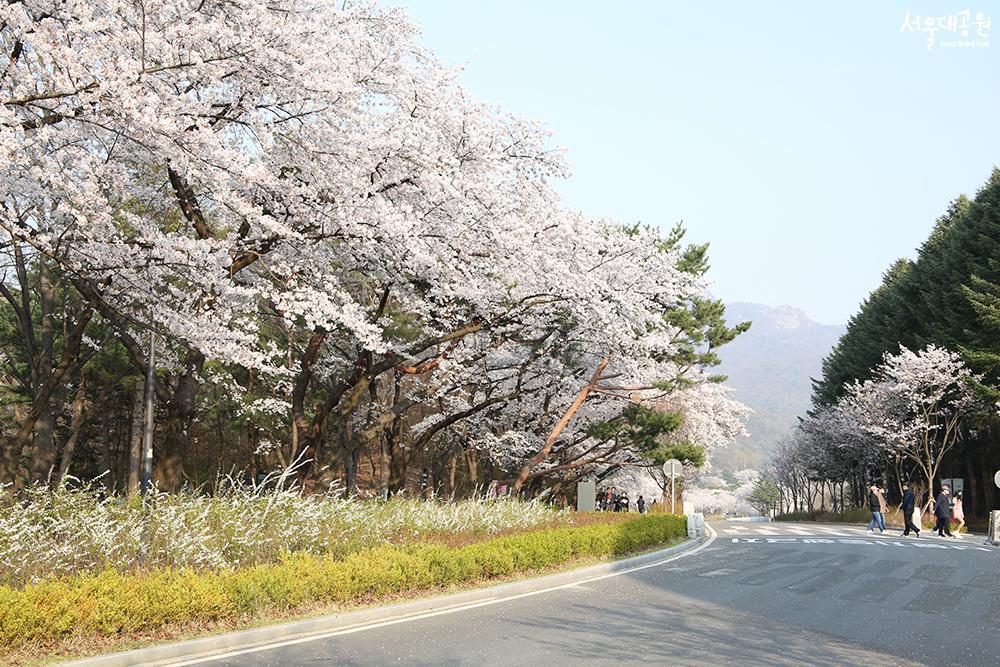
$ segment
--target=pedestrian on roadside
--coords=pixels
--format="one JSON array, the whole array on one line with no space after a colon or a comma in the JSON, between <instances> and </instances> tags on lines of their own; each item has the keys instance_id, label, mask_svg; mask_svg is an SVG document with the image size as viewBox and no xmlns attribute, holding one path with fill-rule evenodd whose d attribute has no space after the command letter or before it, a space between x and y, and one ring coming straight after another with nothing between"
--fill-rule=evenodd
<instances>
[{"instance_id":1,"label":"pedestrian on roadside","mask_svg":"<svg viewBox=\"0 0 1000 667\"><path fill-rule=\"evenodd\" d=\"M951 509L949 503L949 499L950 489L945 484L942 488L936 500L934 513L936 518L936 524L935 529L940 537L948 536L949 537L954 537L950 530Z\"/></svg>"},{"instance_id":2,"label":"pedestrian on roadside","mask_svg":"<svg viewBox=\"0 0 1000 667\"><path fill-rule=\"evenodd\" d=\"M904 492L900 508L903 516L904 524L904 529L903 536L908 536L912 530L918 538L921 530L913 524L913 514L916 502L916 498L914 493L907 482L903 487Z\"/></svg>"},{"instance_id":3,"label":"pedestrian on roadside","mask_svg":"<svg viewBox=\"0 0 1000 667\"><path fill-rule=\"evenodd\" d=\"M612 487L611 504L614 512L621 512L621 500L620 495L614 487Z\"/></svg>"},{"instance_id":4,"label":"pedestrian on roadside","mask_svg":"<svg viewBox=\"0 0 1000 667\"><path fill-rule=\"evenodd\" d=\"M619 497L620 506L622 512L630 512L630 500L626 490L622 490L622 491Z\"/></svg>"},{"instance_id":5,"label":"pedestrian on roadside","mask_svg":"<svg viewBox=\"0 0 1000 667\"><path fill-rule=\"evenodd\" d=\"M952 518L958 523L955 532L960 538L965 525L963 499L963 493L960 491L955 493L952 508Z\"/></svg>"},{"instance_id":6,"label":"pedestrian on roadside","mask_svg":"<svg viewBox=\"0 0 1000 667\"><path fill-rule=\"evenodd\" d=\"M637 500L637 509L640 514L645 513L645 502L644 497L640 494Z\"/></svg>"},{"instance_id":7,"label":"pedestrian on roadside","mask_svg":"<svg viewBox=\"0 0 1000 667\"><path fill-rule=\"evenodd\" d=\"M886 489L884 487L876 489L879 501L879 523L880 531L884 532L886 528L885 519L888 509L886 498Z\"/></svg>"},{"instance_id":8,"label":"pedestrian on roadside","mask_svg":"<svg viewBox=\"0 0 1000 667\"><path fill-rule=\"evenodd\" d=\"M872 515L867 528L867 532L874 532L874 527L879 527L881 531L885 532L881 527L881 503L879 498L877 485L873 484L869 487L868 500L868 504Z\"/></svg>"}]
</instances>

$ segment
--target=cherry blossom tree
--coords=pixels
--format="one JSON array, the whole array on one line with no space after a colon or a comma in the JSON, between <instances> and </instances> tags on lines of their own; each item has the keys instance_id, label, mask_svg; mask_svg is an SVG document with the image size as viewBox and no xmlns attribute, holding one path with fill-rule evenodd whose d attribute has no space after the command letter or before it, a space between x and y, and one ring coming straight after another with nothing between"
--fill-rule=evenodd
<instances>
[{"instance_id":1,"label":"cherry blossom tree","mask_svg":"<svg viewBox=\"0 0 1000 667\"><path fill-rule=\"evenodd\" d=\"M654 402L708 381L715 348L744 330L722 325L721 304L706 297L706 247L683 245L681 229L670 233L588 217L563 206L548 182L566 173L561 154L544 128L471 99L448 69L416 41L416 31L401 11L365 2L332 3L315 0L28 0L0 4L0 46L7 55L0 73L0 227L24 265L18 279L46 270L71 297L59 355L37 359L31 410L15 435L17 453L40 438L92 350L85 333L98 329L122 347L138 375L146 371L145 332L160 334L154 387L162 415L157 450L158 479L167 487L179 485L198 452L191 428L207 403L230 402L243 428L254 433L253 455L298 463L301 478L312 478L336 452L356 468L360 450L378 449L383 492L405 486L408 463L451 437L474 428L498 459L515 455L520 481L611 460L622 440L593 438L595 424L621 418L628 404ZM44 445L33 465L36 480L55 462L54 445ZM15 282L3 296L12 310L27 312ZM601 377L574 408L595 368Z\"/></svg>"},{"instance_id":2,"label":"cherry blossom tree","mask_svg":"<svg viewBox=\"0 0 1000 667\"><path fill-rule=\"evenodd\" d=\"M974 376L958 354L934 345L915 352L902 346L897 354L886 354L871 380L851 385L843 404L856 421L881 444L890 455L897 454L917 465L931 490L942 460L958 442L960 421L974 408L974 398L969 385Z\"/></svg>"}]
</instances>

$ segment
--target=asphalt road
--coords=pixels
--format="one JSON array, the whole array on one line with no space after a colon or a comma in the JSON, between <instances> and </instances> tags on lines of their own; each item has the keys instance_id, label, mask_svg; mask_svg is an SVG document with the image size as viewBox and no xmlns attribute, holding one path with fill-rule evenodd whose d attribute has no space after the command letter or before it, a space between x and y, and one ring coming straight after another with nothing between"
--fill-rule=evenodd
<instances>
[{"instance_id":1,"label":"asphalt road","mask_svg":"<svg viewBox=\"0 0 1000 667\"><path fill-rule=\"evenodd\" d=\"M1000 665L1000 549L982 546L978 539L898 538L898 530L872 537L859 528L800 524L716 524L716 540L698 553L672 562L566 588L332 637L198 662L207 665L543 665L652 663L662 665Z\"/></svg>"}]
</instances>

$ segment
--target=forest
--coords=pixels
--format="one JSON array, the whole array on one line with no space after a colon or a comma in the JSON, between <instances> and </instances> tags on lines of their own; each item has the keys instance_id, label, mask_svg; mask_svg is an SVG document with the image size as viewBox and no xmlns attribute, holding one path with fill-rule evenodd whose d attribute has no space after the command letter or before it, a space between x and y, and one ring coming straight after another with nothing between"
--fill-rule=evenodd
<instances>
[{"instance_id":1,"label":"forest","mask_svg":"<svg viewBox=\"0 0 1000 667\"><path fill-rule=\"evenodd\" d=\"M864 505L864 490L871 483L883 485L898 499L903 482L914 484L928 504L944 480L962 480L966 512L979 516L997 507L997 489L992 478L1000 466L1000 226L1000 170L995 169L973 198L959 196L946 207L913 259L900 259L887 268L882 282L860 306L837 345L824 360L822 376L814 380L813 410L802 418L799 428L779 445L767 478L780 489L782 507L789 511L837 510Z\"/></svg>"}]
</instances>

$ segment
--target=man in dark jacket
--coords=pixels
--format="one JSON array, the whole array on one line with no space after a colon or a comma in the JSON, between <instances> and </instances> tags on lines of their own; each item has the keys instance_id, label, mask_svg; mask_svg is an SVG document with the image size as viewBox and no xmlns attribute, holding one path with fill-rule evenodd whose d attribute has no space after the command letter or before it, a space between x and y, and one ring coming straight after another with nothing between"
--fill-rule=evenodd
<instances>
[{"instance_id":1,"label":"man in dark jacket","mask_svg":"<svg viewBox=\"0 0 1000 667\"><path fill-rule=\"evenodd\" d=\"M939 537L943 537L946 535L949 537L955 537L950 531L951 510L949 500L950 490L948 486L943 486L941 491L938 496L935 505L936 529Z\"/></svg>"},{"instance_id":2,"label":"man in dark jacket","mask_svg":"<svg viewBox=\"0 0 1000 667\"><path fill-rule=\"evenodd\" d=\"M904 529L903 536L907 536L912 531L919 537L920 531L918 527L913 524L913 513L916 502L915 494L908 484L904 484L903 487L904 492L900 509L903 515L904 525Z\"/></svg>"}]
</instances>

